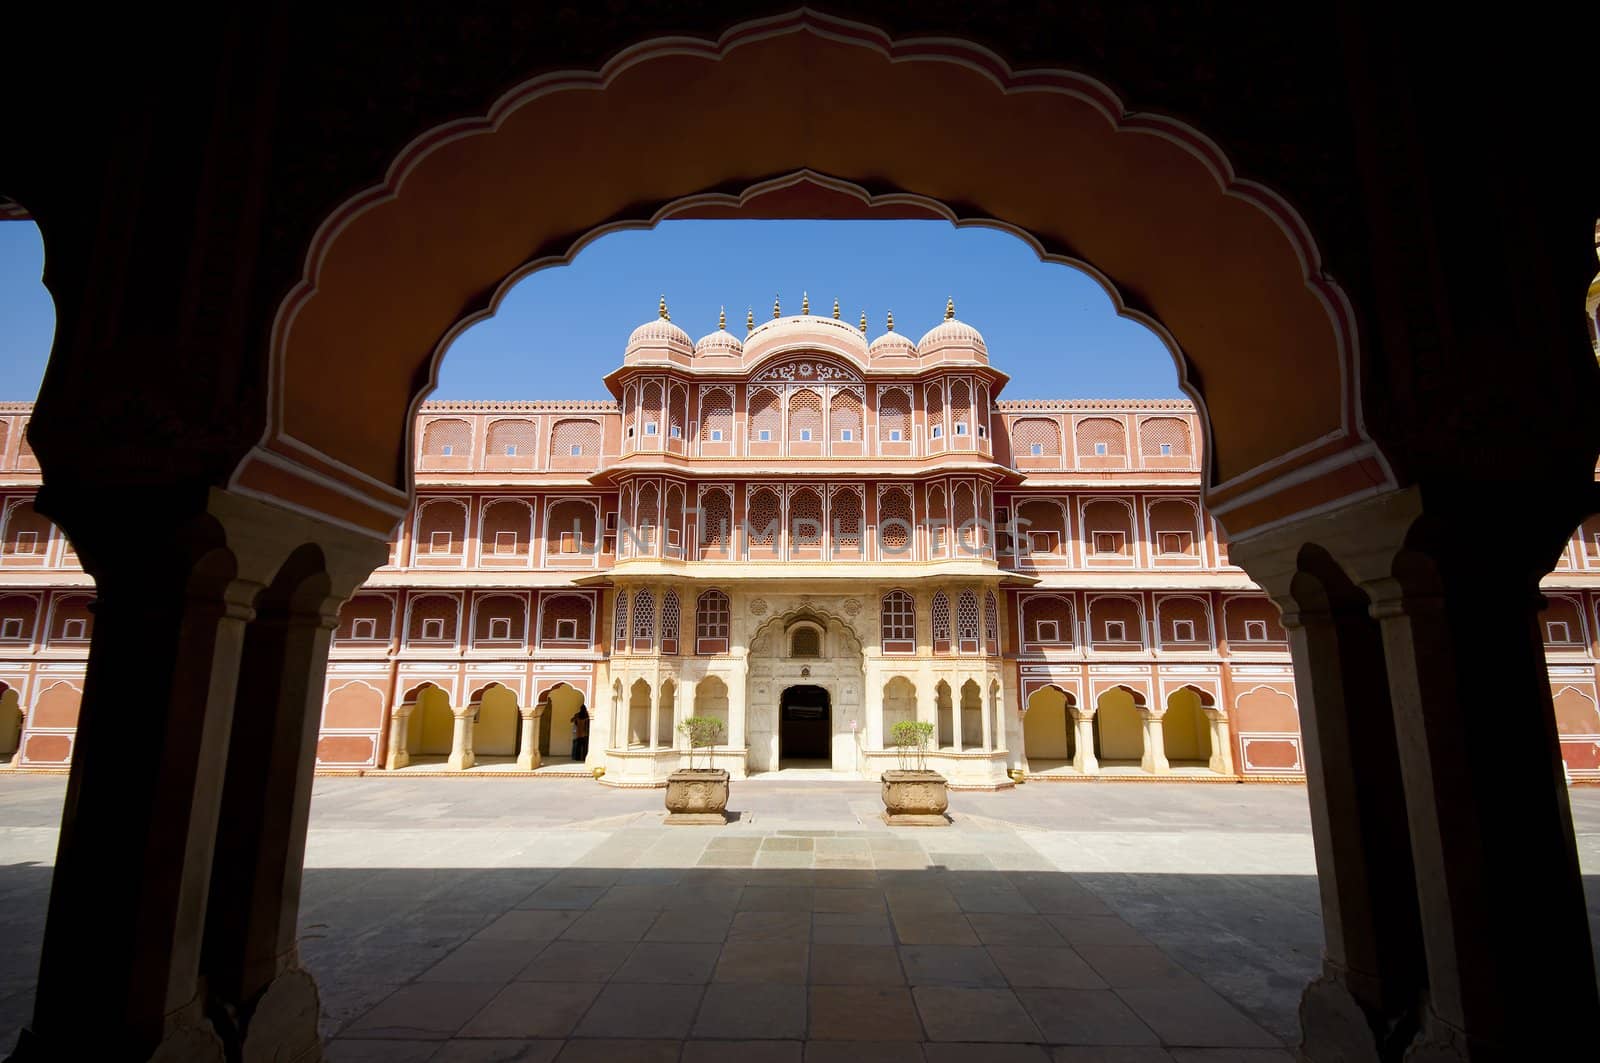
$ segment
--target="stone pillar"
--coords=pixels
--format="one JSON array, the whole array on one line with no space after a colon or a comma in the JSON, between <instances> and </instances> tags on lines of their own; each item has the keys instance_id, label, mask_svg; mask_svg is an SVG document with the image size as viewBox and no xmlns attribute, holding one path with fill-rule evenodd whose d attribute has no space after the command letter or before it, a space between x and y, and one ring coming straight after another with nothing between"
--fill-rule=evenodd
<instances>
[{"instance_id":1,"label":"stone pillar","mask_svg":"<svg viewBox=\"0 0 1600 1063\"><path fill-rule=\"evenodd\" d=\"M384 770L395 770L407 766L411 759L406 747L410 718L416 707L415 702L399 704L393 708L390 718L389 738Z\"/></svg>"},{"instance_id":2,"label":"stone pillar","mask_svg":"<svg viewBox=\"0 0 1600 1063\"><path fill-rule=\"evenodd\" d=\"M748 690L748 664L745 658L739 656L733 676L728 677L727 683L729 695L729 746L736 751L746 751L746 725Z\"/></svg>"},{"instance_id":3,"label":"stone pillar","mask_svg":"<svg viewBox=\"0 0 1600 1063\"><path fill-rule=\"evenodd\" d=\"M682 751L688 749L688 739L678 729L682 721L694 715L694 702L696 682L692 680L683 680L678 688L674 707L673 728L670 738L670 747ZM724 742L729 741L731 736L724 734Z\"/></svg>"},{"instance_id":4,"label":"stone pillar","mask_svg":"<svg viewBox=\"0 0 1600 1063\"><path fill-rule=\"evenodd\" d=\"M660 748L659 733L659 704L661 693L661 684L659 680L651 686L648 707L648 736L647 745L652 750Z\"/></svg>"},{"instance_id":5,"label":"stone pillar","mask_svg":"<svg viewBox=\"0 0 1600 1063\"><path fill-rule=\"evenodd\" d=\"M315 528L315 538L292 553L257 602L257 615L246 632L211 881L202 960L213 1020L240 1061L315 1058L320 1049L318 1019L320 1004L315 982L300 966L298 951L298 906L329 645L337 626L339 607L385 557L383 543L334 528Z\"/></svg>"},{"instance_id":6,"label":"stone pillar","mask_svg":"<svg viewBox=\"0 0 1600 1063\"><path fill-rule=\"evenodd\" d=\"M540 766L542 759L538 747L538 739L540 720L546 708L543 702L530 706L521 707L520 716L519 749L516 765L519 770L531 771Z\"/></svg>"},{"instance_id":7,"label":"stone pillar","mask_svg":"<svg viewBox=\"0 0 1600 1063\"><path fill-rule=\"evenodd\" d=\"M1153 710L1147 709L1140 712L1143 718L1144 746L1141 762L1142 770L1155 774L1170 774L1170 765L1165 754L1163 713Z\"/></svg>"},{"instance_id":8,"label":"stone pillar","mask_svg":"<svg viewBox=\"0 0 1600 1063\"><path fill-rule=\"evenodd\" d=\"M1085 774L1094 774L1099 772L1098 762L1094 752L1094 739L1093 730L1094 710L1081 710L1074 708L1071 711L1076 731L1076 743L1074 766L1077 770Z\"/></svg>"},{"instance_id":9,"label":"stone pillar","mask_svg":"<svg viewBox=\"0 0 1600 1063\"><path fill-rule=\"evenodd\" d=\"M472 737L474 706L452 707L453 721L452 748L447 760L447 768L454 770L465 770L474 764Z\"/></svg>"},{"instance_id":10,"label":"stone pillar","mask_svg":"<svg viewBox=\"0 0 1600 1063\"><path fill-rule=\"evenodd\" d=\"M1000 697L991 690L980 688L979 703L982 725L982 747L985 752L991 752L995 749L994 736L994 718L999 710Z\"/></svg>"},{"instance_id":11,"label":"stone pillar","mask_svg":"<svg viewBox=\"0 0 1600 1063\"><path fill-rule=\"evenodd\" d=\"M1231 740L1231 731L1228 717L1221 711L1208 709L1204 711L1210 725L1211 755L1209 761L1209 769L1216 773L1228 776L1234 775Z\"/></svg>"},{"instance_id":12,"label":"stone pillar","mask_svg":"<svg viewBox=\"0 0 1600 1063\"><path fill-rule=\"evenodd\" d=\"M963 708L960 688L953 688L950 692L950 709L952 724L952 735L954 752L960 754L963 750Z\"/></svg>"},{"instance_id":13,"label":"stone pillar","mask_svg":"<svg viewBox=\"0 0 1600 1063\"><path fill-rule=\"evenodd\" d=\"M264 969L255 951L230 953L230 967L201 970L208 909L233 904L253 931L285 925L262 914L273 901L294 907L303 835L285 798L309 783L324 671L307 624L279 619L283 665L277 685L249 696L251 707L278 707L264 731L272 748L243 747L271 765L272 785L257 814L272 817L271 833L247 842L256 858L225 881L248 877L261 888L215 897L212 879L240 673L256 596L322 524L220 491L58 490L47 484L39 493L39 509L70 535L97 587L96 620L53 877L32 1019L18 1041L17 1060L122 1059L221 1060L240 1051L225 1010L209 1006L202 989L209 981L234 990L253 988ZM315 1038L314 989L309 1014L280 1042L287 1053ZM382 560L382 543L375 543L369 570ZM272 657L264 641L256 664ZM280 786L285 771L295 785Z\"/></svg>"}]
</instances>

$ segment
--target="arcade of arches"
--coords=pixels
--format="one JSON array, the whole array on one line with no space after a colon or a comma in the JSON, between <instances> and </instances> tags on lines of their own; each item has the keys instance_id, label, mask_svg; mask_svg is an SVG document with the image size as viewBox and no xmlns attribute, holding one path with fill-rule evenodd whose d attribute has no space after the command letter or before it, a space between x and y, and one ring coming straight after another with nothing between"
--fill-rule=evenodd
<instances>
[{"instance_id":1,"label":"arcade of arches","mask_svg":"<svg viewBox=\"0 0 1600 1063\"><path fill-rule=\"evenodd\" d=\"M60 325L29 440L44 475L37 509L69 535L98 593L35 1005L18 1060L315 1058L317 995L296 957L296 911L318 712L339 606L386 560L385 539L412 501L411 419L448 341L526 270L561 261L601 228L688 216L935 217L1000 224L1101 278L1119 308L1166 338L1205 431L1202 498L1231 538L1231 557L1279 605L1293 653L1326 940L1323 971L1302 999L1307 1060L1544 1058L1591 1041L1600 1010L1541 637L1539 582L1596 500L1598 371L1576 308L1593 277L1594 173L1545 130L1589 128L1589 11L1557 30L1537 19L1437 20L1430 11L1299 8L1264 23L1254 9L1099 7L1021 16L1008 7L852 4L853 18L775 8L751 23L702 7L647 3L572 11L555 27L535 8L464 22L439 5L382 22L330 8L311 21L270 5L195 24L181 41L133 13L88 35L72 10L30 9L8 27L31 44L1 71L15 151L0 160L0 207L39 221ZM1193 762L1223 747L1203 699L1139 697L1114 682L1074 703L1041 701L1064 757ZM878 675L866 655L836 678L832 717L861 711L869 684L900 714L934 700L951 746L983 734L988 674ZM735 727L742 687L720 677L645 676L641 662L609 694L634 736L659 744L667 705L723 701ZM466 755L464 707L417 688L416 748ZM772 687L797 685L774 625L750 663ZM835 618L817 603L771 601L771 618L808 619L832 638ZM506 749L507 701L486 693L477 710ZM1476 535L1488 500L1515 513L1487 545ZM1461 56L1474 56L1501 76L1461 78ZM1084 733L1088 697L1105 719Z\"/></svg>"}]
</instances>

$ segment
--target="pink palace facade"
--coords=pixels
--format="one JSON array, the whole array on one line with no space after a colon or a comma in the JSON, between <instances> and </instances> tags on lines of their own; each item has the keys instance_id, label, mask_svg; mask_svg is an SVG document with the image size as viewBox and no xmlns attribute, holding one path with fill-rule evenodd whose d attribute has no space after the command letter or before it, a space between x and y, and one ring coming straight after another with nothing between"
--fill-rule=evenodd
<instances>
[{"instance_id":1,"label":"pink palace facade","mask_svg":"<svg viewBox=\"0 0 1600 1063\"><path fill-rule=\"evenodd\" d=\"M690 715L719 717L727 736L712 756L737 777L795 767L870 779L896 762L888 737L895 722L920 718L936 726L931 763L961 787L1009 786L1013 768L1039 779L1169 775L1208 780L1300 778L1303 768L1293 669L1277 611L1236 566L1199 500L1199 425L1191 405L1177 401L1008 401L979 331L947 314L917 342L892 328L869 342L866 327L806 311L691 340L663 308L630 335L620 367L604 378L614 401L426 403L414 433L417 503L393 542L389 561L344 608L329 664L317 756L320 770L568 774L604 767L604 784L657 786L686 756L676 724ZM39 470L24 437L29 405L0 404L0 764L56 771L70 763L95 590L66 540L32 508ZM1595 710L1600 621L1600 519L1580 527L1545 586L1549 604L1542 619L1563 755L1573 779L1600 779L1600 717ZM585 703L593 714L588 762L571 763L571 717Z\"/></svg>"}]
</instances>

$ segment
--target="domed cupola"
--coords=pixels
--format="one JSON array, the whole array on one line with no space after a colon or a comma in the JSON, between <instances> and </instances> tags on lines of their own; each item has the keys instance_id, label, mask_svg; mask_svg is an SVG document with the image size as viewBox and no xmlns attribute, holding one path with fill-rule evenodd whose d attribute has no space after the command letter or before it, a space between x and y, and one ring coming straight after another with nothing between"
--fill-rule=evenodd
<instances>
[{"instance_id":1,"label":"domed cupola","mask_svg":"<svg viewBox=\"0 0 1600 1063\"><path fill-rule=\"evenodd\" d=\"M987 348L982 335L974 328L955 318L952 298L947 301L943 321L925 334L917 345L918 352L924 360L939 359L987 361Z\"/></svg>"},{"instance_id":2,"label":"domed cupola","mask_svg":"<svg viewBox=\"0 0 1600 1063\"><path fill-rule=\"evenodd\" d=\"M725 308L719 311L719 320L717 330L701 338L694 346L695 357L739 357L744 349L742 341L726 330Z\"/></svg>"},{"instance_id":3,"label":"domed cupola","mask_svg":"<svg viewBox=\"0 0 1600 1063\"><path fill-rule=\"evenodd\" d=\"M887 332L871 342L869 349L869 357L873 359L886 358L915 358L918 352L916 347L906 335L894 331L895 327L893 314L890 310L887 315ZM863 317L863 333L865 329Z\"/></svg>"},{"instance_id":4,"label":"domed cupola","mask_svg":"<svg viewBox=\"0 0 1600 1063\"><path fill-rule=\"evenodd\" d=\"M624 363L647 360L651 361L666 360L674 355L686 358L693 356L694 348L691 339L683 329L672 322L664 296L658 305L658 317L637 327L630 336L625 350Z\"/></svg>"}]
</instances>

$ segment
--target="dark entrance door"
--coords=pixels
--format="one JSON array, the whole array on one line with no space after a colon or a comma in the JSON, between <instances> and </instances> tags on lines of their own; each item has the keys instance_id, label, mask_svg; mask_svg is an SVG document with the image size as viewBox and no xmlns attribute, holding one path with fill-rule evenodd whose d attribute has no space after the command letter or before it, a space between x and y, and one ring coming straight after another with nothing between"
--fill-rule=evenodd
<instances>
[{"instance_id":1,"label":"dark entrance door","mask_svg":"<svg viewBox=\"0 0 1600 1063\"><path fill-rule=\"evenodd\" d=\"M780 698L780 762L817 761L831 764L831 704L828 692L823 688L812 684L786 688Z\"/></svg>"}]
</instances>

